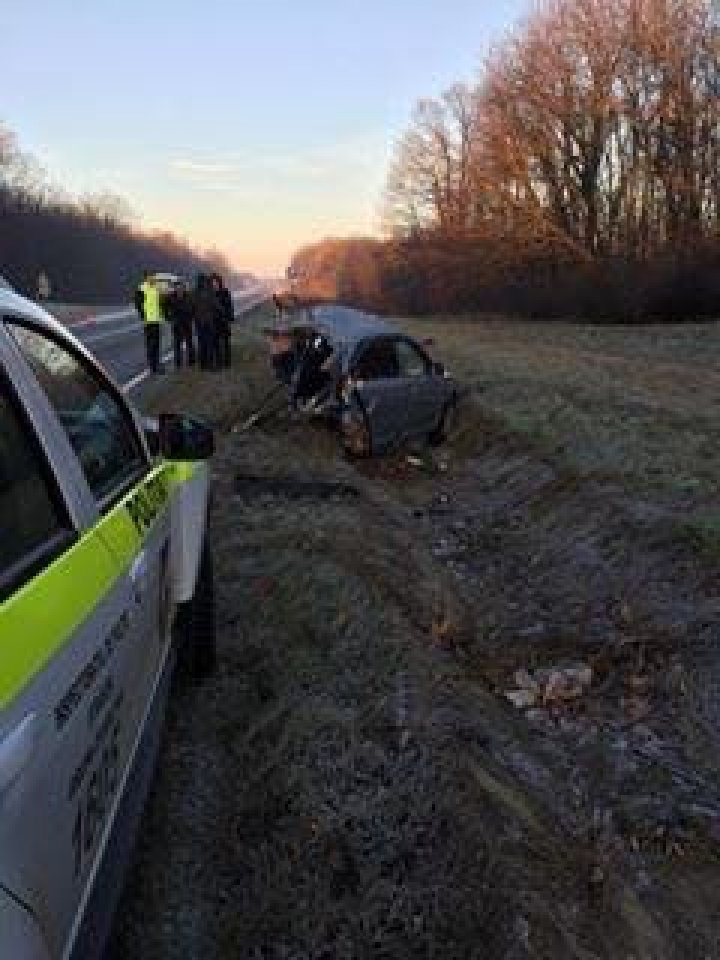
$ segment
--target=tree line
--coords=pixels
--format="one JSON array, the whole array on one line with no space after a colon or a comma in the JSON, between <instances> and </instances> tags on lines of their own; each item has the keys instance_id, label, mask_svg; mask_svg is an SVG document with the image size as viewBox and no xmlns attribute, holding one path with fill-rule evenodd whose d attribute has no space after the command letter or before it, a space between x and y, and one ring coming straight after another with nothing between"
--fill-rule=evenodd
<instances>
[{"instance_id":1,"label":"tree line","mask_svg":"<svg viewBox=\"0 0 720 960\"><path fill-rule=\"evenodd\" d=\"M131 210L122 198L109 193L81 198L72 197L50 184L36 161L21 150L14 134L0 124L0 273L18 290L32 296L36 295L39 274L46 273L51 285L51 298L60 301L86 303L127 303L144 269L192 275L198 272L218 272L227 277L233 274L230 264L219 251L199 252L170 232L150 232L139 230L134 224Z\"/></svg>"},{"instance_id":2,"label":"tree line","mask_svg":"<svg viewBox=\"0 0 720 960\"><path fill-rule=\"evenodd\" d=\"M396 146L384 202L385 239L332 240L299 252L294 265L311 283L334 284L336 296L379 309L428 312L482 309L542 316L583 316L631 319L717 315L720 305L720 31L710 0L545 0L490 52L477 85L456 84L438 98L419 101L409 127Z\"/></svg>"}]
</instances>

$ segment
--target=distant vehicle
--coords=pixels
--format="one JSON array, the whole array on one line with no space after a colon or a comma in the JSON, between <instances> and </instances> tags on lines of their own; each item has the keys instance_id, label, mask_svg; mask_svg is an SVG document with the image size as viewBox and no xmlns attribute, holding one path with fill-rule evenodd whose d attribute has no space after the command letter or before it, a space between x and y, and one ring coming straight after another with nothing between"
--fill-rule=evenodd
<instances>
[{"instance_id":1,"label":"distant vehicle","mask_svg":"<svg viewBox=\"0 0 720 960\"><path fill-rule=\"evenodd\" d=\"M182 284L190 286L190 281L186 277L169 273L159 272L152 275L161 293L165 295L175 290L178 286Z\"/></svg>"},{"instance_id":2,"label":"distant vehicle","mask_svg":"<svg viewBox=\"0 0 720 960\"><path fill-rule=\"evenodd\" d=\"M445 371L444 367L430 358L422 345L390 324L370 315L343 307L315 307L304 322L291 324L288 330L296 358L291 384L291 397L295 404L310 415L328 419L339 429L341 441L348 454L358 457L367 457L412 439L426 438L431 442L439 442L446 437L456 416L461 389L457 381Z\"/></svg>"},{"instance_id":3,"label":"distant vehicle","mask_svg":"<svg viewBox=\"0 0 720 960\"><path fill-rule=\"evenodd\" d=\"M0 297L0 955L8 960L95 960L101 956L154 765L173 668L180 656L190 672L200 675L212 668L215 644L212 572L206 529L211 430L192 418L170 414L142 422L123 394L83 346L40 307L5 289Z\"/></svg>"}]
</instances>

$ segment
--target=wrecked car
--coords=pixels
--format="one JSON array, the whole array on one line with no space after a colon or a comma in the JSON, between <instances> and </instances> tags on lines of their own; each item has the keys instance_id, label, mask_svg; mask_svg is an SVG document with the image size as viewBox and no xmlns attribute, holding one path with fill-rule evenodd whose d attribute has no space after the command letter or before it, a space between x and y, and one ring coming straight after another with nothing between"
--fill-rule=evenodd
<instances>
[{"instance_id":1,"label":"wrecked car","mask_svg":"<svg viewBox=\"0 0 720 960\"><path fill-rule=\"evenodd\" d=\"M267 331L276 375L288 388L292 408L331 423L338 429L343 447L350 456L367 457L414 439L426 439L433 443L440 442L448 433L456 415L460 393L459 385L439 363L433 361L420 343L382 319L348 308L324 306L305 311L304 319Z\"/></svg>"}]
</instances>

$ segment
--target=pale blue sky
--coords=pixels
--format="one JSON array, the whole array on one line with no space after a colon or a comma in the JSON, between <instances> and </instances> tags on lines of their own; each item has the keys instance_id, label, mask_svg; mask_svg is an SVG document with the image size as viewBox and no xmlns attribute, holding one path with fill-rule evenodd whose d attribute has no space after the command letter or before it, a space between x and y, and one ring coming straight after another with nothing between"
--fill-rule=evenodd
<instances>
[{"instance_id":1,"label":"pale blue sky","mask_svg":"<svg viewBox=\"0 0 720 960\"><path fill-rule=\"evenodd\" d=\"M296 246L327 236L376 230L381 193L393 144L407 124L417 98L436 95L456 80L473 81L478 76L483 54L528 8L527 0L356 0L71 0L0 0L0 117L61 184L78 193L108 189L126 196L146 226L166 226L200 245L218 245L240 266L263 273L282 269Z\"/></svg>"}]
</instances>

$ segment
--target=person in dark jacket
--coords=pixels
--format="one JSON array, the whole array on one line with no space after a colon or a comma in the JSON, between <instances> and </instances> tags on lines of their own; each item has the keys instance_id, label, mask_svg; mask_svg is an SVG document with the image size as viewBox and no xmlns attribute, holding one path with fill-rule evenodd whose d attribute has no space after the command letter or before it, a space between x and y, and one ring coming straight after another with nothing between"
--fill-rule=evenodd
<instances>
[{"instance_id":1,"label":"person in dark jacket","mask_svg":"<svg viewBox=\"0 0 720 960\"><path fill-rule=\"evenodd\" d=\"M150 275L148 270L143 271L142 280L135 290L133 300L135 308L140 318L144 322L145 320L145 294L141 284L146 282Z\"/></svg>"},{"instance_id":2,"label":"person in dark jacket","mask_svg":"<svg viewBox=\"0 0 720 960\"><path fill-rule=\"evenodd\" d=\"M177 370L183 366L183 353L189 366L194 366L196 359L195 346L193 332L193 305L191 296L186 284L181 281L166 297L164 303L166 319L170 322L172 327L175 363Z\"/></svg>"},{"instance_id":3,"label":"person in dark jacket","mask_svg":"<svg viewBox=\"0 0 720 960\"><path fill-rule=\"evenodd\" d=\"M194 314L198 343L200 368L204 370L218 369L218 339L217 332L222 318L220 302L207 275L199 274L194 299Z\"/></svg>"},{"instance_id":4,"label":"person in dark jacket","mask_svg":"<svg viewBox=\"0 0 720 960\"><path fill-rule=\"evenodd\" d=\"M218 355L220 366L231 367L231 325L234 319L234 313L231 295L219 274L215 273L211 278L212 285L220 306L220 314L217 329Z\"/></svg>"}]
</instances>

